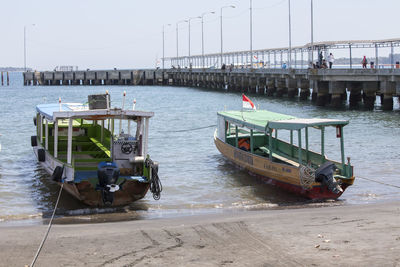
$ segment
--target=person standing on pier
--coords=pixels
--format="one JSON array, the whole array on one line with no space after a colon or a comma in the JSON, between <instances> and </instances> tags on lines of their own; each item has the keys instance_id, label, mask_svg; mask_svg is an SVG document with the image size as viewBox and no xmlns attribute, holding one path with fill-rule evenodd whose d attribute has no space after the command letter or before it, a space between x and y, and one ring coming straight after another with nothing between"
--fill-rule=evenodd
<instances>
[{"instance_id":1,"label":"person standing on pier","mask_svg":"<svg viewBox=\"0 0 400 267\"><path fill-rule=\"evenodd\" d=\"M367 66L367 62L368 64L366 57L367 56L364 56L362 62L362 68L364 69L365 68L366 70Z\"/></svg>"},{"instance_id":2,"label":"person standing on pier","mask_svg":"<svg viewBox=\"0 0 400 267\"><path fill-rule=\"evenodd\" d=\"M334 61L334 57L332 53L330 53L329 57L328 55L329 69L332 69L332 66Z\"/></svg>"},{"instance_id":3,"label":"person standing on pier","mask_svg":"<svg viewBox=\"0 0 400 267\"><path fill-rule=\"evenodd\" d=\"M319 54L319 59L318 57L319 61L318 59L319 66L322 66L323 56L322 50Z\"/></svg>"}]
</instances>

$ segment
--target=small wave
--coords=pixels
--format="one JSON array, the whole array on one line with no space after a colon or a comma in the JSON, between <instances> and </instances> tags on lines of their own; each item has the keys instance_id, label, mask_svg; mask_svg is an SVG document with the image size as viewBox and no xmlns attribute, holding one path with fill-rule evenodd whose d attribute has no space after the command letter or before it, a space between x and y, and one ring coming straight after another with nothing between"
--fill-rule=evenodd
<instances>
[{"instance_id":1,"label":"small wave","mask_svg":"<svg viewBox=\"0 0 400 267\"><path fill-rule=\"evenodd\" d=\"M35 214L24 214L6 215L0 216L0 222L10 221L25 220L39 219L42 218L42 213L39 213Z\"/></svg>"}]
</instances>

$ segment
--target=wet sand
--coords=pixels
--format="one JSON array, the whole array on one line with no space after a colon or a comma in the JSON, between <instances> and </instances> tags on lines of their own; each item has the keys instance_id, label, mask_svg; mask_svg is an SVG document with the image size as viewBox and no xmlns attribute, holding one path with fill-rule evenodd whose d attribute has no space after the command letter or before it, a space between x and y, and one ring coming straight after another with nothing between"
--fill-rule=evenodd
<instances>
[{"instance_id":1,"label":"wet sand","mask_svg":"<svg viewBox=\"0 0 400 267\"><path fill-rule=\"evenodd\" d=\"M211 214L199 216L93 224L53 225L47 240L35 266L367 266L400 266L400 202L379 204L295 209L251 211L232 213ZM46 225L18 226L0 227L0 266L22 266L30 264L46 230Z\"/></svg>"}]
</instances>

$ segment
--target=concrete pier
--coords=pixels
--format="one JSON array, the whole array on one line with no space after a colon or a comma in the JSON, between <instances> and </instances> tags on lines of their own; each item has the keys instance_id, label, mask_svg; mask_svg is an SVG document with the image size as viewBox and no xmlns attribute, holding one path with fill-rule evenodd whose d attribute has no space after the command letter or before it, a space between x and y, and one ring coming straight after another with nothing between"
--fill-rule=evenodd
<instances>
[{"instance_id":1,"label":"concrete pier","mask_svg":"<svg viewBox=\"0 0 400 267\"><path fill-rule=\"evenodd\" d=\"M218 90L224 90L237 92L256 93L261 95L294 98L298 97L302 101L310 98L310 89L312 89L312 100L319 106L343 107L348 101L350 107L362 106L368 109L374 109L376 96L381 96L381 109L386 110L393 110L393 98L400 96L400 69L269 69L261 68L257 69L235 68L231 70L209 69L188 69L170 69L162 70L158 69L136 70L101 70L24 72L24 85L64 86L71 85L118 85L122 86L137 85L166 85L200 87Z\"/></svg>"}]
</instances>

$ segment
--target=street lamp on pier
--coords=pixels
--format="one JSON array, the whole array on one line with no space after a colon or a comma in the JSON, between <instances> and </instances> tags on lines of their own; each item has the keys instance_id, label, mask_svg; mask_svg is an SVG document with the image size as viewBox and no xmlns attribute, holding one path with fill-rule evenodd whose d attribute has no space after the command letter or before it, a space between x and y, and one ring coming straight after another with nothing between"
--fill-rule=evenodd
<instances>
[{"instance_id":1,"label":"street lamp on pier","mask_svg":"<svg viewBox=\"0 0 400 267\"><path fill-rule=\"evenodd\" d=\"M291 38L291 0L288 0L288 5L289 11L288 9L289 17L289 48L288 63L288 67L291 68L291 59L292 55Z\"/></svg>"},{"instance_id":2,"label":"street lamp on pier","mask_svg":"<svg viewBox=\"0 0 400 267\"><path fill-rule=\"evenodd\" d=\"M24 25L24 69L25 73L27 69L26 66L26 56L27 52L26 47L26 30L27 26L35 26L35 24L31 24L29 25Z\"/></svg>"},{"instance_id":3,"label":"street lamp on pier","mask_svg":"<svg viewBox=\"0 0 400 267\"><path fill-rule=\"evenodd\" d=\"M162 38L162 46L163 44L162 51L163 55L162 60L162 68L164 71L165 65L164 66L165 60L165 26L171 26L171 24L166 24L168 25L163 25Z\"/></svg>"},{"instance_id":4,"label":"street lamp on pier","mask_svg":"<svg viewBox=\"0 0 400 267\"><path fill-rule=\"evenodd\" d=\"M202 67L204 68L205 63L204 60L204 16L208 14L215 14L214 10L213 12L206 12L201 14L202 35Z\"/></svg>"},{"instance_id":5,"label":"street lamp on pier","mask_svg":"<svg viewBox=\"0 0 400 267\"><path fill-rule=\"evenodd\" d=\"M189 59L190 61L191 53L191 24L191 20L196 19L201 19L201 16L196 16L198 17L191 17L187 19L188 23L188 38L189 43L188 45L189 51L188 53Z\"/></svg>"},{"instance_id":6,"label":"street lamp on pier","mask_svg":"<svg viewBox=\"0 0 400 267\"><path fill-rule=\"evenodd\" d=\"M177 54L176 58L177 56L177 60L179 63L178 59L179 55L179 47L178 42L179 44L178 31L178 26L179 24L185 22L189 22L186 20L180 20L182 21L178 21L176 24L176 42Z\"/></svg>"},{"instance_id":7,"label":"street lamp on pier","mask_svg":"<svg viewBox=\"0 0 400 267\"><path fill-rule=\"evenodd\" d=\"M234 4L229 6L225 6L221 7L220 12L220 20L221 36L221 67L223 63L222 60L223 62L223 28L222 23L223 21L222 12L224 8L235 8Z\"/></svg>"},{"instance_id":8,"label":"street lamp on pier","mask_svg":"<svg viewBox=\"0 0 400 267\"><path fill-rule=\"evenodd\" d=\"M250 0L250 58L251 68L253 68L253 58L252 41L252 0Z\"/></svg>"}]
</instances>

